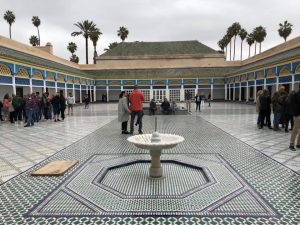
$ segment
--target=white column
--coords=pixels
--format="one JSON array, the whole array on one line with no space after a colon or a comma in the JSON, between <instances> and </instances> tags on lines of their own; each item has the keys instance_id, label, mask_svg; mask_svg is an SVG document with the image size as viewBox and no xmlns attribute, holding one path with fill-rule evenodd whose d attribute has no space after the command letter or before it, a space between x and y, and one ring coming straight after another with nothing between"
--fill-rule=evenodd
<instances>
[{"instance_id":1,"label":"white column","mask_svg":"<svg viewBox=\"0 0 300 225\"><path fill-rule=\"evenodd\" d=\"M228 100L231 101L231 84L229 82L228 86L229 90L229 93Z\"/></svg>"},{"instance_id":2,"label":"white column","mask_svg":"<svg viewBox=\"0 0 300 225\"><path fill-rule=\"evenodd\" d=\"M45 94L46 91L46 80L43 80L43 88Z\"/></svg>"},{"instance_id":3,"label":"white column","mask_svg":"<svg viewBox=\"0 0 300 225\"><path fill-rule=\"evenodd\" d=\"M72 86L72 94L75 99L75 103L76 101L75 90L75 86L76 85L72 84L73 88Z\"/></svg>"},{"instance_id":4,"label":"white column","mask_svg":"<svg viewBox=\"0 0 300 225\"><path fill-rule=\"evenodd\" d=\"M267 87L266 78L264 78L264 89L268 88Z\"/></svg>"},{"instance_id":5,"label":"white column","mask_svg":"<svg viewBox=\"0 0 300 225\"><path fill-rule=\"evenodd\" d=\"M234 82L233 93L233 99L231 100L235 101L236 99L236 89L235 84Z\"/></svg>"},{"instance_id":6,"label":"white column","mask_svg":"<svg viewBox=\"0 0 300 225\"><path fill-rule=\"evenodd\" d=\"M88 85L86 85L85 95L86 94L88 94Z\"/></svg>"},{"instance_id":7,"label":"white column","mask_svg":"<svg viewBox=\"0 0 300 225\"><path fill-rule=\"evenodd\" d=\"M107 102L109 102L109 86L107 84L106 88L107 100Z\"/></svg>"},{"instance_id":8,"label":"white column","mask_svg":"<svg viewBox=\"0 0 300 225\"><path fill-rule=\"evenodd\" d=\"M65 83L65 96L68 96L67 83Z\"/></svg>"},{"instance_id":9,"label":"white column","mask_svg":"<svg viewBox=\"0 0 300 225\"><path fill-rule=\"evenodd\" d=\"M16 94L16 86L15 79L15 75L13 75L12 78L13 92L13 94L17 95ZM1 113L1 112L0 111L0 113Z\"/></svg>"},{"instance_id":10,"label":"white column","mask_svg":"<svg viewBox=\"0 0 300 225\"><path fill-rule=\"evenodd\" d=\"M30 83L30 93L33 93L32 80L31 76L29 79Z\"/></svg>"},{"instance_id":11,"label":"white column","mask_svg":"<svg viewBox=\"0 0 300 225\"><path fill-rule=\"evenodd\" d=\"M241 83L240 81L239 90L239 101L242 101L242 90Z\"/></svg>"},{"instance_id":12,"label":"white column","mask_svg":"<svg viewBox=\"0 0 300 225\"><path fill-rule=\"evenodd\" d=\"M276 76L276 91L280 90L279 89L279 78L280 77Z\"/></svg>"},{"instance_id":13,"label":"white column","mask_svg":"<svg viewBox=\"0 0 300 225\"><path fill-rule=\"evenodd\" d=\"M246 89L246 102L250 101L249 100L249 90L248 81L245 83L247 84Z\"/></svg>"},{"instance_id":14,"label":"white column","mask_svg":"<svg viewBox=\"0 0 300 225\"><path fill-rule=\"evenodd\" d=\"M153 87L154 86L150 85L150 100L154 99L153 98Z\"/></svg>"},{"instance_id":15,"label":"white column","mask_svg":"<svg viewBox=\"0 0 300 225\"><path fill-rule=\"evenodd\" d=\"M183 95L185 94L184 91L184 86L182 83L180 91L180 101L184 101L185 100L185 96Z\"/></svg>"},{"instance_id":16,"label":"white column","mask_svg":"<svg viewBox=\"0 0 300 225\"><path fill-rule=\"evenodd\" d=\"M291 89L292 91L295 90L295 74L292 74L292 82Z\"/></svg>"},{"instance_id":17,"label":"white column","mask_svg":"<svg viewBox=\"0 0 300 225\"><path fill-rule=\"evenodd\" d=\"M197 94L199 89L199 85L197 84L196 83L195 94ZM198 84L198 81L197 82Z\"/></svg>"},{"instance_id":18,"label":"white column","mask_svg":"<svg viewBox=\"0 0 300 225\"><path fill-rule=\"evenodd\" d=\"M124 89L123 83L121 86L121 91L125 90Z\"/></svg>"},{"instance_id":19,"label":"white column","mask_svg":"<svg viewBox=\"0 0 300 225\"><path fill-rule=\"evenodd\" d=\"M80 103L82 103L82 91L81 84L79 85L80 87Z\"/></svg>"},{"instance_id":20,"label":"white column","mask_svg":"<svg viewBox=\"0 0 300 225\"><path fill-rule=\"evenodd\" d=\"M57 85L57 81L55 81L55 92L59 91L58 90Z\"/></svg>"},{"instance_id":21,"label":"white column","mask_svg":"<svg viewBox=\"0 0 300 225\"><path fill-rule=\"evenodd\" d=\"M254 99L254 103L256 103L256 95L257 89L256 80L254 80L254 91L253 95Z\"/></svg>"},{"instance_id":22,"label":"white column","mask_svg":"<svg viewBox=\"0 0 300 225\"><path fill-rule=\"evenodd\" d=\"M170 94L169 87L170 86L166 85L166 97L169 101L170 99Z\"/></svg>"},{"instance_id":23,"label":"white column","mask_svg":"<svg viewBox=\"0 0 300 225\"><path fill-rule=\"evenodd\" d=\"M211 94L211 99L212 101L214 97L213 92L214 88L213 87L213 83L211 81L211 92L210 90Z\"/></svg>"},{"instance_id":24,"label":"white column","mask_svg":"<svg viewBox=\"0 0 300 225\"><path fill-rule=\"evenodd\" d=\"M229 100L228 99L228 92L227 94L228 90L227 87L227 83L225 83L225 101Z\"/></svg>"},{"instance_id":25,"label":"white column","mask_svg":"<svg viewBox=\"0 0 300 225\"><path fill-rule=\"evenodd\" d=\"M96 102L96 86L94 86L94 102Z\"/></svg>"}]
</instances>

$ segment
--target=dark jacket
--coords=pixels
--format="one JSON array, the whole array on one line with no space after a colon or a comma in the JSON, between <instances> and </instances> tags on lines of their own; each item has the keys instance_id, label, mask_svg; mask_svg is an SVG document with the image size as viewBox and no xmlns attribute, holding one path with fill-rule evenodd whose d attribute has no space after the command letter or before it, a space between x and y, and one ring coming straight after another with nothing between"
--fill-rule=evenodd
<instances>
[{"instance_id":1,"label":"dark jacket","mask_svg":"<svg viewBox=\"0 0 300 225\"><path fill-rule=\"evenodd\" d=\"M293 96L292 101L292 107L293 115L296 116L300 116L300 90Z\"/></svg>"},{"instance_id":2,"label":"dark jacket","mask_svg":"<svg viewBox=\"0 0 300 225\"><path fill-rule=\"evenodd\" d=\"M53 108L60 108L60 97L56 95L56 97L55 95L51 101L52 106L53 104Z\"/></svg>"},{"instance_id":3,"label":"dark jacket","mask_svg":"<svg viewBox=\"0 0 300 225\"><path fill-rule=\"evenodd\" d=\"M28 110L34 110L35 106L35 104L34 100L30 97L31 98L27 98L25 105L25 109Z\"/></svg>"},{"instance_id":4,"label":"dark jacket","mask_svg":"<svg viewBox=\"0 0 300 225\"><path fill-rule=\"evenodd\" d=\"M170 109L170 103L168 101L164 101L163 103L162 101L161 107L163 111L169 111Z\"/></svg>"},{"instance_id":5,"label":"dark jacket","mask_svg":"<svg viewBox=\"0 0 300 225\"><path fill-rule=\"evenodd\" d=\"M59 100L60 98L60 107L61 109L65 109L66 107L66 100L64 96L60 96Z\"/></svg>"},{"instance_id":6,"label":"dark jacket","mask_svg":"<svg viewBox=\"0 0 300 225\"><path fill-rule=\"evenodd\" d=\"M270 103L271 105L271 100L270 96L261 96L260 99L260 111L265 111L269 112L271 111L271 107Z\"/></svg>"},{"instance_id":7,"label":"dark jacket","mask_svg":"<svg viewBox=\"0 0 300 225\"><path fill-rule=\"evenodd\" d=\"M195 96L195 102L199 102L198 103L202 101L202 98L200 94L199 96Z\"/></svg>"}]
</instances>

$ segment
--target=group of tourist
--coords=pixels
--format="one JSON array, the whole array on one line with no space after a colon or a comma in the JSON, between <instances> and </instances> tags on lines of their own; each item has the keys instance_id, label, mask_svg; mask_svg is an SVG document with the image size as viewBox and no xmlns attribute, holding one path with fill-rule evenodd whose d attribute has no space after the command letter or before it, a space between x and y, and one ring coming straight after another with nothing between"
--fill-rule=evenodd
<instances>
[{"instance_id":1,"label":"group of tourist","mask_svg":"<svg viewBox=\"0 0 300 225\"><path fill-rule=\"evenodd\" d=\"M300 149L300 137L299 133L300 125L300 89L298 92L292 91L289 93L286 92L284 87L282 87L271 97L268 89L258 91L257 96L256 103L256 107L258 114L257 125L259 129L262 129L265 124L269 129L273 129L275 131L280 131L280 123L286 132L292 131L289 148L292 150L295 150L295 141L298 134L298 138L296 143L296 147ZM273 111L274 116L273 123L273 128L271 122L271 108Z\"/></svg>"},{"instance_id":2,"label":"group of tourist","mask_svg":"<svg viewBox=\"0 0 300 225\"><path fill-rule=\"evenodd\" d=\"M129 94L129 97L127 92L126 91L122 91L119 97L118 110L118 119L122 124L121 126L122 134L133 134L134 130L134 125L135 117L137 117L137 120L136 125L139 125L138 132L139 130L139 134L143 134L142 129L143 106L144 96L142 92L138 89L138 86L134 86L134 90ZM128 132L127 128L128 124L129 116L131 116L130 127L130 132Z\"/></svg>"},{"instance_id":3,"label":"group of tourist","mask_svg":"<svg viewBox=\"0 0 300 225\"><path fill-rule=\"evenodd\" d=\"M29 94L23 97L20 97L19 94L10 96L7 92L5 95L2 102L0 100L0 120L3 122L10 121L10 123L23 122L25 123L24 127L34 126L34 124L42 120L54 120L54 123L65 119L65 110L68 105L68 115L71 113L73 116L73 107L75 103L75 99L71 92L66 99L62 91L50 96L47 92L43 93L41 97L39 92Z\"/></svg>"},{"instance_id":4,"label":"group of tourist","mask_svg":"<svg viewBox=\"0 0 300 225\"><path fill-rule=\"evenodd\" d=\"M122 134L133 134L134 128L134 120L137 115L137 120L136 125L139 125L139 133L142 134L142 118L144 114L143 111L143 106L142 102L144 101L144 97L143 93L139 90L137 84L134 88L133 93L132 91L128 97L128 92L124 91L120 92L118 107L118 119L122 124L121 126ZM164 114L175 114L176 110L178 110L178 107L175 101L169 102L167 98L164 99L160 106L161 112ZM192 96L191 92L187 90L185 93L185 100L188 112L191 113ZM154 115L158 109L157 104L154 99L151 99L149 107L149 115ZM197 110L201 111L201 107L202 97L199 92L194 97L196 105L196 112ZM130 131L127 130L128 122L130 115L131 115L130 127ZM207 100L210 106L211 95L209 93Z\"/></svg>"}]
</instances>

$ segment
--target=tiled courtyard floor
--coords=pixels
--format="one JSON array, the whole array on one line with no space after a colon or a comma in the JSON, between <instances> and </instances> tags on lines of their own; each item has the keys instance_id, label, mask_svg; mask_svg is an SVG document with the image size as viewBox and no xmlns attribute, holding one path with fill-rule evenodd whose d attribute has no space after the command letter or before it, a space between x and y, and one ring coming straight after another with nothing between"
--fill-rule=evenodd
<instances>
[{"instance_id":1,"label":"tiled courtyard floor","mask_svg":"<svg viewBox=\"0 0 300 225\"><path fill-rule=\"evenodd\" d=\"M162 158L166 178L162 180L147 180L149 161L147 152L136 148L126 141L127 136L120 134L120 125L116 119L116 104L92 105L89 110L76 108L74 117L68 117L65 122L56 123L42 122L32 128L25 129L20 125L0 124L1 170L0 175L3 182L0 186L0 224L132 224L164 224L169 225L189 224L236 224L300 224L300 175L289 168L299 172L298 163L300 150L294 153L287 149L290 135L283 132L275 132L267 130L257 130L255 123L256 119L255 108L249 105L216 103L210 108L205 107L201 113L179 116L158 116L158 131L165 133L173 133L184 136L185 142L173 149L164 151ZM63 177L31 177L30 172L54 159L77 159L80 163ZM144 116L144 133L150 133L154 131L153 117Z\"/></svg>"}]
</instances>

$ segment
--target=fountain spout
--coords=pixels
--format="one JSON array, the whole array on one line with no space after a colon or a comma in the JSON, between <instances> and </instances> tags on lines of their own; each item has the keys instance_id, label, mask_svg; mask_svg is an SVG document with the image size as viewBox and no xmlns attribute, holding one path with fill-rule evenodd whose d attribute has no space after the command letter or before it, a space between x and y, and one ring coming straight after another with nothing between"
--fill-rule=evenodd
<instances>
[{"instance_id":1,"label":"fountain spout","mask_svg":"<svg viewBox=\"0 0 300 225\"><path fill-rule=\"evenodd\" d=\"M155 117L155 130L153 134L152 132L151 141L152 143L156 143L161 142L161 138L159 132L157 132L157 117Z\"/></svg>"}]
</instances>

